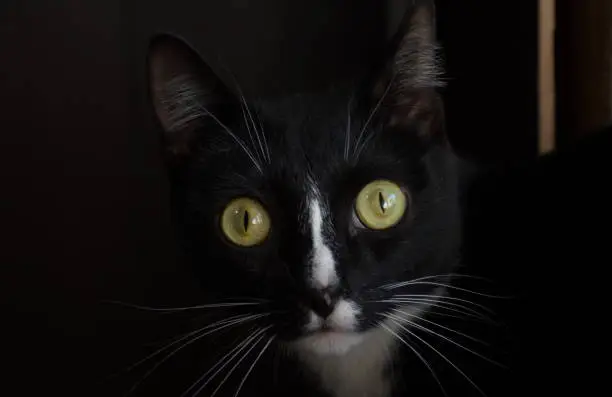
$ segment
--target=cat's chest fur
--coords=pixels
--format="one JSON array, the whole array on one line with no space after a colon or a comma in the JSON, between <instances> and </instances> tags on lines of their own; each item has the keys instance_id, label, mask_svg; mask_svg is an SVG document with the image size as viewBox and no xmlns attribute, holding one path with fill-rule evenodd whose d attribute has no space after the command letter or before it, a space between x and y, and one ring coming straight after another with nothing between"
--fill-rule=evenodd
<instances>
[{"instance_id":1,"label":"cat's chest fur","mask_svg":"<svg viewBox=\"0 0 612 397\"><path fill-rule=\"evenodd\" d=\"M386 332L381 329L377 329L368 335L366 339L359 345L342 355L312 355L302 356L303 361L316 375L320 383L320 387L333 397L387 397L392 395L392 378L391 367L393 343Z\"/></svg>"}]
</instances>

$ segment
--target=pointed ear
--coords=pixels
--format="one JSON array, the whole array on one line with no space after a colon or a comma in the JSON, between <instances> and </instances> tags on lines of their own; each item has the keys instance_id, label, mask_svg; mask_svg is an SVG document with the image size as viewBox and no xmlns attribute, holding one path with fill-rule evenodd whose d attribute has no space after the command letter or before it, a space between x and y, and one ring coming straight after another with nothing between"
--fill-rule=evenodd
<instances>
[{"instance_id":1,"label":"pointed ear","mask_svg":"<svg viewBox=\"0 0 612 397\"><path fill-rule=\"evenodd\" d=\"M149 49L148 60L150 94L156 114L165 132L165 145L171 153L177 155L189 153L190 145L194 142L196 129L202 126L208 114L216 114L218 109L231 102L232 96L224 85L211 69L201 58L194 49L180 39L171 35L163 34L152 39Z\"/></svg>"},{"instance_id":2,"label":"pointed ear","mask_svg":"<svg viewBox=\"0 0 612 397\"><path fill-rule=\"evenodd\" d=\"M444 85L441 79L442 72L435 35L435 10L432 1L417 0L415 5L411 6L404 17L393 42L391 55L375 80L373 91L374 102L385 108L386 126L400 128L417 128L418 133L423 136L431 136L443 132L443 109L437 90Z\"/></svg>"}]
</instances>

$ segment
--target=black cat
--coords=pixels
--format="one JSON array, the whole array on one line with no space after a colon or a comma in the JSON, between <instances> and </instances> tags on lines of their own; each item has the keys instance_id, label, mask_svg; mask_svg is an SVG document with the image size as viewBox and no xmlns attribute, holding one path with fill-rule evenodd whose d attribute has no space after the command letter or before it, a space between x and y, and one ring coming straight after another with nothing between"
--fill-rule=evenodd
<instances>
[{"instance_id":1,"label":"black cat","mask_svg":"<svg viewBox=\"0 0 612 397\"><path fill-rule=\"evenodd\" d=\"M172 185L173 210L182 247L202 285L203 306L218 313L163 353L194 343L208 354L199 363L202 375L183 387L184 395L251 396L277 395L353 397L392 397L424 388L431 395L445 391L434 367L436 359L451 362L429 338L445 329L452 315L482 316L471 301L449 296L459 258L461 233L456 161L444 135L443 110L437 90L441 85L431 5L426 1L409 9L387 60L373 66L373 72L357 86L320 93L306 93L273 101L248 102L238 88L230 90L186 43L167 34L153 39L149 57L151 96L164 132Z\"/></svg>"}]
</instances>

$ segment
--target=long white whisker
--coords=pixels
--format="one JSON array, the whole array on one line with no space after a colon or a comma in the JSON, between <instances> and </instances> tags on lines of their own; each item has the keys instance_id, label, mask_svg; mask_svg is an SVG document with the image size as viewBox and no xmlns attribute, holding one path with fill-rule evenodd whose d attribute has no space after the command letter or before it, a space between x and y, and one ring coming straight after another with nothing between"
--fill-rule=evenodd
<instances>
[{"instance_id":1,"label":"long white whisker","mask_svg":"<svg viewBox=\"0 0 612 397\"><path fill-rule=\"evenodd\" d=\"M266 156L266 152L265 152L255 123L253 118L252 113L248 105L244 94L234 75L230 73L242 102L243 103L250 120L259 144L260 150L265 160ZM270 161L269 150L268 153L267 158L268 164ZM245 122L248 127L248 123L245 116ZM262 133L263 135L263 128ZM264 139L265 141L265 134Z\"/></svg>"},{"instance_id":2,"label":"long white whisker","mask_svg":"<svg viewBox=\"0 0 612 397\"><path fill-rule=\"evenodd\" d=\"M272 326L270 326L262 330L261 336L259 336L257 340L252 343L251 346L243 355L234 365L228 372L217 387L209 397L214 397L224 384L227 380L238 367L255 347L259 344L259 342L265 338L265 332ZM199 391L195 393L197 395Z\"/></svg>"},{"instance_id":3,"label":"long white whisker","mask_svg":"<svg viewBox=\"0 0 612 397\"><path fill-rule=\"evenodd\" d=\"M445 313L443 313L433 310L430 309L432 308L428 308L426 314L429 315L444 317L457 319L461 319L464 320L468 318L464 315L464 316L453 315Z\"/></svg>"},{"instance_id":4,"label":"long white whisker","mask_svg":"<svg viewBox=\"0 0 612 397\"><path fill-rule=\"evenodd\" d=\"M347 105L347 126L345 136L345 141L344 158L347 162L348 160L349 152L350 148L351 128L351 108L352 100L353 98L351 97Z\"/></svg>"},{"instance_id":5,"label":"long white whisker","mask_svg":"<svg viewBox=\"0 0 612 397\"><path fill-rule=\"evenodd\" d=\"M477 276L468 275L459 273L447 273L443 274L425 276L414 279L408 281L421 281L433 279L446 278L466 278L482 280L489 281L488 279ZM395 285L399 285L405 283L406 281L400 282L395 282L382 285L377 288L388 289L393 289Z\"/></svg>"},{"instance_id":6,"label":"long white whisker","mask_svg":"<svg viewBox=\"0 0 612 397\"><path fill-rule=\"evenodd\" d=\"M264 174L260 163L256 160L251 152L247 147L243 141L232 131L213 114L207 110L208 109L203 108L207 115L213 119L218 125L224 129L226 133L230 135L234 140L243 150L251 160L261 174Z\"/></svg>"},{"instance_id":7,"label":"long white whisker","mask_svg":"<svg viewBox=\"0 0 612 397\"><path fill-rule=\"evenodd\" d=\"M266 159L266 154L263 147L262 140L261 140L259 132L253 118L252 113L241 90L239 88L241 99L243 103L250 121L251 125L253 129L258 142L259 148L264 159Z\"/></svg>"},{"instance_id":8,"label":"long white whisker","mask_svg":"<svg viewBox=\"0 0 612 397\"><path fill-rule=\"evenodd\" d=\"M382 322L380 322L377 324L399 340L415 354L423 363L428 369L439 386L444 395L448 396L445 390L435 372L431 366L427 361L414 347L398 334L389 327Z\"/></svg>"},{"instance_id":9,"label":"long white whisker","mask_svg":"<svg viewBox=\"0 0 612 397\"><path fill-rule=\"evenodd\" d=\"M373 132L372 133L366 136L362 143L356 156L355 155L355 159L358 159L363 151L374 137L377 135L375 134L377 133Z\"/></svg>"},{"instance_id":10,"label":"long white whisker","mask_svg":"<svg viewBox=\"0 0 612 397\"><path fill-rule=\"evenodd\" d=\"M128 372L138 366L179 343L186 339L190 337L206 330L212 328L233 322L233 321L249 317L249 315L237 315L208 325L183 335L176 340L166 345L152 353L146 356L146 357L131 365L122 371L120 372Z\"/></svg>"},{"instance_id":11,"label":"long white whisker","mask_svg":"<svg viewBox=\"0 0 612 397\"><path fill-rule=\"evenodd\" d=\"M455 364L443 354L439 351L433 346L410 330L397 321L387 316L385 316L400 327L406 332L424 344L437 354L456 370L459 373L481 394L486 397L486 394L476 384L472 379L468 376Z\"/></svg>"},{"instance_id":12,"label":"long white whisker","mask_svg":"<svg viewBox=\"0 0 612 397\"><path fill-rule=\"evenodd\" d=\"M264 303L258 302L232 302L209 304L200 305L183 307L171 307L167 308L159 307L153 307L134 304L118 301L106 301L107 303L114 304L130 308L146 311L169 312L174 312L194 310L204 309L219 308L250 306L262 305Z\"/></svg>"},{"instance_id":13,"label":"long white whisker","mask_svg":"<svg viewBox=\"0 0 612 397\"><path fill-rule=\"evenodd\" d=\"M395 73L390 80L386 88L381 97L372 111L369 116L361 130L356 142L355 147L353 151L353 156L357 159L360 155L363 148L363 144L360 148L359 145L364 133L369 125L375 114L376 114L390 90L395 79ZM359 148L359 152L355 155L358 148Z\"/></svg>"},{"instance_id":14,"label":"long white whisker","mask_svg":"<svg viewBox=\"0 0 612 397\"><path fill-rule=\"evenodd\" d=\"M262 134L262 138L265 149L267 155L268 163L271 163L271 159L270 154L269 147L261 119L258 112L255 110L256 115L258 120L258 124Z\"/></svg>"},{"instance_id":15,"label":"long white whisker","mask_svg":"<svg viewBox=\"0 0 612 397\"><path fill-rule=\"evenodd\" d=\"M483 305L470 301L470 300L453 297L443 295L419 294L399 294L392 297L405 298L431 298L435 299L444 300L454 301L466 303L482 309L492 314L494 314L493 310Z\"/></svg>"},{"instance_id":16,"label":"long white whisker","mask_svg":"<svg viewBox=\"0 0 612 397\"><path fill-rule=\"evenodd\" d=\"M253 136L251 129L251 128L247 119L245 108L246 104L243 105L241 102L241 107L244 123L247 129L248 134L252 145L255 149L255 151L257 154L258 160L261 162L260 152L256 149L256 145Z\"/></svg>"},{"instance_id":17,"label":"long white whisker","mask_svg":"<svg viewBox=\"0 0 612 397\"><path fill-rule=\"evenodd\" d=\"M215 121L229 133L243 149L249 156L259 171L260 174L264 174L260 163L257 162L249 150L247 149L245 144L233 133L222 123L217 118L213 116ZM225 71L229 74L232 79L237 90L239 95L244 99L244 94L238 83L238 81L234 75L231 70L224 66ZM208 110L204 109L208 114L212 115ZM247 112L251 113L250 112L247 105Z\"/></svg>"},{"instance_id":18,"label":"long white whisker","mask_svg":"<svg viewBox=\"0 0 612 397\"><path fill-rule=\"evenodd\" d=\"M395 315L388 313L387 315L391 318L396 320L410 325L440 338L464 350L486 361L495 365L503 368L507 368L507 367L477 352L472 350L453 340L432 330L417 323Z\"/></svg>"},{"instance_id":19,"label":"long white whisker","mask_svg":"<svg viewBox=\"0 0 612 397\"><path fill-rule=\"evenodd\" d=\"M440 283L436 282L414 281L406 281L408 282L398 283L399 285L393 288L393 289L411 285L427 285L443 287L450 289L464 292L476 295L490 298L503 299L511 299L511 297L500 296L481 293L467 289L458 287L448 284Z\"/></svg>"},{"instance_id":20,"label":"long white whisker","mask_svg":"<svg viewBox=\"0 0 612 397\"><path fill-rule=\"evenodd\" d=\"M268 348L275 338L275 336L271 336L266 344L255 359L252 364L247 371L245 375L239 385L234 395L234 397L238 397L239 394L244 384L253 370L256 365L262 356Z\"/></svg>"},{"instance_id":21,"label":"long white whisker","mask_svg":"<svg viewBox=\"0 0 612 397\"><path fill-rule=\"evenodd\" d=\"M263 139L260 135L254 120L251 112L247 105L247 110L251 123L256 134L256 135L260 149L265 159L266 157L266 153L264 149L264 145L262 143L262 139ZM269 157L267 160L269 164Z\"/></svg>"},{"instance_id":22,"label":"long white whisker","mask_svg":"<svg viewBox=\"0 0 612 397\"><path fill-rule=\"evenodd\" d=\"M194 389L213 371L215 371L197 391L192 395L197 395L202 390L228 365L229 365L234 358L251 342L259 335L263 334L263 328L258 327L241 342L233 348L226 354L214 365L202 375L185 391L180 396L184 397Z\"/></svg>"},{"instance_id":23,"label":"long white whisker","mask_svg":"<svg viewBox=\"0 0 612 397\"><path fill-rule=\"evenodd\" d=\"M399 300L395 299L386 300L373 301L371 302L378 303L389 303L402 304L409 303L419 305L423 305L429 307L436 307L447 311L456 313L475 318L479 320L484 321L492 322L492 320L481 314L476 311L476 314L462 310L451 307L444 306L444 302L437 301L413 300L405 299Z\"/></svg>"},{"instance_id":24,"label":"long white whisker","mask_svg":"<svg viewBox=\"0 0 612 397\"><path fill-rule=\"evenodd\" d=\"M201 334L190 340L173 350L148 371L145 374L128 392L126 396L130 395L143 382L158 368L165 362L180 351L186 347L208 335L215 333L223 329L260 318L269 315L267 314L256 314L258 315L253 315L246 318L237 319Z\"/></svg>"},{"instance_id":25,"label":"long white whisker","mask_svg":"<svg viewBox=\"0 0 612 397\"><path fill-rule=\"evenodd\" d=\"M463 333L458 331L442 325L435 322L414 314L408 313L399 309L393 308L392 310L396 312L401 313L402 315L417 319L417 321L421 321L438 327L452 333L456 334L465 338L484 345L489 345L483 341Z\"/></svg>"},{"instance_id":26,"label":"long white whisker","mask_svg":"<svg viewBox=\"0 0 612 397\"><path fill-rule=\"evenodd\" d=\"M489 316L476 310L464 305L458 303L450 302L442 300L437 300L425 298L393 298L394 301L398 302L415 303L419 303L424 302L430 304L434 303L438 305L451 307L458 308L467 312L482 319L495 323L495 321Z\"/></svg>"}]
</instances>

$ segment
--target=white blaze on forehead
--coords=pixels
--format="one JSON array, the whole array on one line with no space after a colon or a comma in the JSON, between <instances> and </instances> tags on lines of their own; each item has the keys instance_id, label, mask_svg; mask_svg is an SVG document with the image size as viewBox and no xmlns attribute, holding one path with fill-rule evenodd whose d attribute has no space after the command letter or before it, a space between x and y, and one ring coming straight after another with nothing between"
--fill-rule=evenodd
<instances>
[{"instance_id":1,"label":"white blaze on forehead","mask_svg":"<svg viewBox=\"0 0 612 397\"><path fill-rule=\"evenodd\" d=\"M324 206L317 188L312 182L310 188L311 192L308 198L309 221L312 240L311 269L311 282L313 287L321 289L331 286L337 282L337 278L333 253L326 244L324 238L325 219L326 215Z\"/></svg>"}]
</instances>

